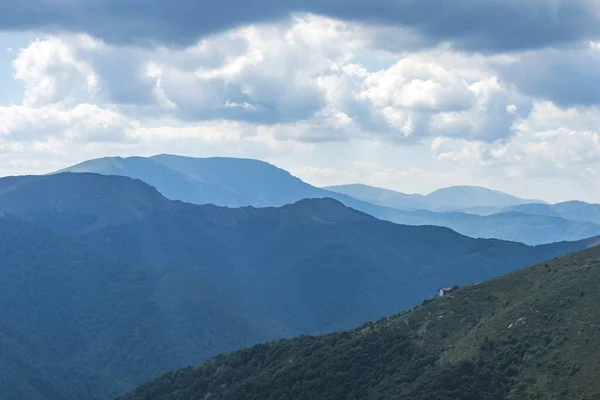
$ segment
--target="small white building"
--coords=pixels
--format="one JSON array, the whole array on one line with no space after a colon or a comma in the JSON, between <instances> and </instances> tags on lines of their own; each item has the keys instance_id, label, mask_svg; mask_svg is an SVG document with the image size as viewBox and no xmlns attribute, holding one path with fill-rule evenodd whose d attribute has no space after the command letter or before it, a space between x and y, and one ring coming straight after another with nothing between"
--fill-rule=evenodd
<instances>
[{"instance_id":1,"label":"small white building","mask_svg":"<svg viewBox=\"0 0 600 400\"><path fill-rule=\"evenodd\" d=\"M445 287L447 288L442 288L438 290L438 294L437 295L438 297L442 297L447 293L453 291L451 290L455 290L451 287Z\"/></svg>"}]
</instances>

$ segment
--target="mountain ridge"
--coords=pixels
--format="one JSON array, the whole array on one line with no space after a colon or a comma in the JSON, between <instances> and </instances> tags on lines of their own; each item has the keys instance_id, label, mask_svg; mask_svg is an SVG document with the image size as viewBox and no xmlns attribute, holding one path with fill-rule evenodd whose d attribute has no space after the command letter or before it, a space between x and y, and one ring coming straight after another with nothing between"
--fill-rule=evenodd
<instances>
[{"instance_id":1,"label":"mountain ridge","mask_svg":"<svg viewBox=\"0 0 600 400\"><path fill-rule=\"evenodd\" d=\"M547 204L540 200L525 199L496 190L480 186L466 185L459 185L441 188L426 194L408 194L388 189L362 184L345 184L347 185L326 186L325 189L345 194L358 199L371 202L378 205L412 211L426 209L426 210L442 212L447 211L462 211L474 207L490 207L497 208L532 203Z\"/></svg>"},{"instance_id":2,"label":"mountain ridge","mask_svg":"<svg viewBox=\"0 0 600 400\"><path fill-rule=\"evenodd\" d=\"M193 364L219 353L283 337L339 331L407 309L434 295L439 288L482 281L530 264L591 247L600 239L532 246L498 240L473 239L443 227L398 225L347 207L335 199L306 199L279 208L230 208L168 200L148 184L128 177L65 173L47 176L0 179L0 209L6 210L7 217L0 219L0 271L6 279L0 281L0 339L11 337L10 350L0 351L0 378L20 382L8 392L0 393L0 399L31 398L34 392L40 400L104 399L167 370ZM26 381L22 376L39 376L47 377L36 383ZM71 378L65 372L74 370L80 374ZM39 355L26 349L42 349ZM79 366L94 366L92 372ZM20 357L28 364L18 364Z\"/></svg>"},{"instance_id":3,"label":"mountain ridge","mask_svg":"<svg viewBox=\"0 0 600 400\"><path fill-rule=\"evenodd\" d=\"M286 330L204 282L183 271L156 271L120 260L77 238L58 234L28 221L10 217L0 219L0 271L3 277L0 283L0 380L3 384L0 399L12 400L17 398L52 400L106 399L153 375L214 355L226 349L233 350L242 346L287 336ZM177 289L178 296L173 296L172 289Z\"/></svg>"},{"instance_id":4,"label":"mountain ridge","mask_svg":"<svg viewBox=\"0 0 600 400\"><path fill-rule=\"evenodd\" d=\"M155 187L168 198L196 204L212 204L233 207L251 206L260 207L279 206L295 202L304 198L334 198L348 206L379 218L402 224L445 226L471 237L492 238L524 242L531 245L569 240L578 240L600 234L600 225L591 225L586 222L550 219L544 216L528 215L489 218L466 213L458 214L420 210L408 211L374 204L343 194L314 187L293 176L288 172L263 161L222 157L198 158L169 155L159 155L148 158L143 157L91 160L67 169L73 171L89 171L130 176L141 180ZM118 171L103 169L106 165L115 162L125 166ZM99 167L93 167L98 161Z\"/></svg>"},{"instance_id":5,"label":"mountain ridge","mask_svg":"<svg viewBox=\"0 0 600 400\"><path fill-rule=\"evenodd\" d=\"M600 398L600 384L595 378L600 371L598 352L590 343L598 328L600 294L595 284L600 278L600 247L523 269L483 283L458 288L441 297L425 301L421 307L372 322L351 330L322 336L305 336L259 345L215 358L197 366L170 372L117 399L122 400L175 400L181 398L229 399L240 398L251 399L359 399L409 398L418 400L543 399L559 400Z\"/></svg>"}]
</instances>

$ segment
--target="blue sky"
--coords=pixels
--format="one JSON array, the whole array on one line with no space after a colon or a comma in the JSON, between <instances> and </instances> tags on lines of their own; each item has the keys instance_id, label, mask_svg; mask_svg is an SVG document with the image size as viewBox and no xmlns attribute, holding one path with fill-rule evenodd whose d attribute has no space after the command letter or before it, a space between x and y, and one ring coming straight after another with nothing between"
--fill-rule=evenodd
<instances>
[{"instance_id":1,"label":"blue sky","mask_svg":"<svg viewBox=\"0 0 600 400\"><path fill-rule=\"evenodd\" d=\"M188 0L8 0L0 4L0 175L48 172L90 158L114 155L148 155L167 152L198 156L238 156L265 159L316 185L360 182L407 192L428 192L440 187L457 184L483 185L527 197L558 201L573 199L600 202L600 13L597 1L587 0L487 0L465 0L458 3L439 0L386 0L224 1L208 3Z\"/></svg>"}]
</instances>

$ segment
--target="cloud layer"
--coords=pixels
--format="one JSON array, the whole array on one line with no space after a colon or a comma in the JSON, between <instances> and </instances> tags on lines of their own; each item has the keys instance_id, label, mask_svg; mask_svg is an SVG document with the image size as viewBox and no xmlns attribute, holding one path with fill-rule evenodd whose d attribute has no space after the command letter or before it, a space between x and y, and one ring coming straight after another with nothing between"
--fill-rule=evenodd
<instances>
[{"instance_id":1,"label":"cloud layer","mask_svg":"<svg viewBox=\"0 0 600 400\"><path fill-rule=\"evenodd\" d=\"M200 38L243 25L280 20L293 13L310 13L362 23L410 28L433 44L452 42L457 48L489 52L537 48L567 43L600 36L600 19L597 2L593 0L464 0L459 3L442 0L273 0L223 0L216 2L202 2L191 0L23 0L0 3L0 29L9 30L52 29L56 31L87 32L110 43L157 43L191 45Z\"/></svg>"},{"instance_id":2,"label":"cloud layer","mask_svg":"<svg viewBox=\"0 0 600 400\"><path fill-rule=\"evenodd\" d=\"M226 0L208 8L181 1L159 2L51 0L0 5L0 29L37 29L40 38L4 54L13 75L0 78L21 83L24 92L15 92L10 103L0 105L0 173L46 172L90 157L170 152L201 156L224 155L268 159L320 185L358 181L409 191L427 191L446 184L482 184L528 196L560 200L565 196L600 201L597 179L600 172L600 107L597 87L600 47L597 43L597 3L592 1L465 1L460 9L442 1L380 1L344 0L314 2L252 2L253 11L244 13L249 4ZM220 6L235 6L229 17ZM552 187L569 188L555 194Z\"/></svg>"}]
</instances>

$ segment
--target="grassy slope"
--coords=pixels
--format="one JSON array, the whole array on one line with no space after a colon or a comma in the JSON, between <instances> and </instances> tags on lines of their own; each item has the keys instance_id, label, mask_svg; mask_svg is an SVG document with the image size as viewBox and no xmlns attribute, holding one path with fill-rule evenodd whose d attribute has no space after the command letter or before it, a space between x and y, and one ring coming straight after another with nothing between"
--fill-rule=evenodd
<instances>
[{"instance_id":1,"label":"grassy slope","mask_svg":"<svg viewBox=\"0 0 600 400\"><path fill-rule=\"evenodd\" d=\"M121 398L125 400L159 399L256 399L349 398L478 399L600 399L600 350L594 344L600 330L600 247L531 267L481 284L462 288L413 310L346 332L314 337L303 337L258 346L214 359L197 368L190 368L168 374Z\"/></svg>"}]
</instances>

